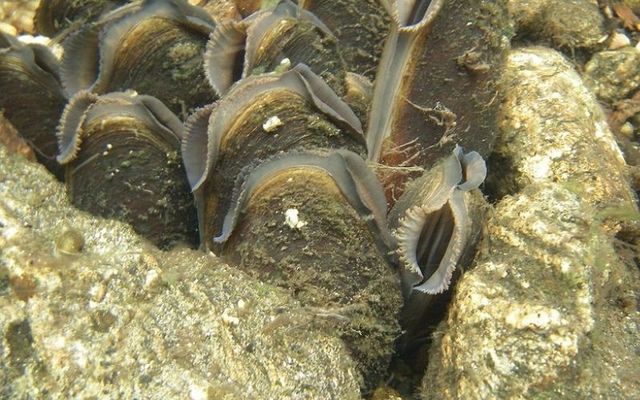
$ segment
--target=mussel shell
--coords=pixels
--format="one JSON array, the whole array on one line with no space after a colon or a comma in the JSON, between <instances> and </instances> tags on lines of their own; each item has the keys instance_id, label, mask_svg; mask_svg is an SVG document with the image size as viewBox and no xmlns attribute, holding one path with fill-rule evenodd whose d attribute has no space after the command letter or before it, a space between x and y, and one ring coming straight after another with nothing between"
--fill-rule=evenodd
<instances>
[{"instance_id":1,"label":"mussel shell","mask_svg":"<svg viewBox=\"0 0 640 400\"><path fill-rule=\"evenodd\" d=\"M186 31L163 19L151 18L137 26L122 40L113 68L113 74L110 81L97 89L100 93L130 89L156 97L165 103L176 113L183 115L198 106L210 103L214 98L205 79L201 59L206 43L199 33Z\"/></svg>"},{"instance_id":2,"label":"mussel shell","mask_svg":"<svg viewBox=\"0 0 640 400\"><path fill-rule=\"evenodd\" d=\"M99 97L80 92L67 108L61 129L61 135L77 126L73 139L60 139L62 150L60 158L66 165L65 181L72 203L78 208L106 218L114 218L130 223L135 230L160 247L166 247L177 242L184 242L195 245L197 233L196 213L179 152L181 133L173 131L181 125L178 119L156 100L148 97L129 94L115 94ZM70 146L78 147L70 151Z\"/></svg>"},{"instance_id":3,"label":"mussel shell","mask_svg":"<svg viewBox=\"0 0 640 400\"><path fill-rule=\"evenodd\" d=\"M258 46L259 50L249 66L245 64L245 76L253 74L273 71L280 66L285 57L293 65L304 63L325 80L330 87L341 97L344 93L344 83L346 68L339 54L336 38L323 30L311 21L307 19L285 17L281 19L265 33Z\"/></svg>"},{"instance_id":4,"label":"mussel shell","mask_svg":"<svg viewBox=\"0 0 640 400\"><path fill-rule=\"evenodd\" d=\"M100 20L78 32L64 41L65 51L62 62L62 78L67 92L73 94L80 90L90 90L101 95L114 91L132 90L158 98L176 114L184 118L196 108L212 102L215 98L205 78L202 58L209 33L213 31L215 24L209 15L199 8L190 6L185 0L147 0L138 5L124 6L104 16Z\"/></svg>"},{"instance_id":5,"label":"mussel shell","mask_svg":"<svg viewBox=\"0 0 640 400\"><path fill-rule=\"evenodd\" d=\"M384 40L388 33L390 22L389 16L383 7L375 0L299 0L300 7L310 11L328 27L335 36L339 45L339 49L348 71L365 76L372 81L375 77L375 72L383 50Z\"/></svg>"},{"instance_id":6,"label":"mussel shell","mask_svg":"<svg viewBox=\"0 0 640 400\"><path fill-rule=\"evenodd\" d=\"M299 155L306 158L307 165L294 163L263 176L246 197L237 223L221 251L223 259L261 280L287 288L301 303L334 315L344 321L335 327L352 353L364 378L363 388L365 392L372 389L386 372L397 331L396 314L401 303L397 278L369 225L374 218L371 214L363 215L347 197L337 178L316 166L310 166L313 155ZM377 187L377 193L385 206L382 191L373 174L368 172ZM339 171L338 158L329 164Z\"/></svg>"},{"instance_id":7,"label":"mussel shell","mask_svg":"<svg viewBox=\"0 0 640 400\"><path fill-rule=\"evenodd\" d=\"M231 77L237 75L236 71L241 70L243 78L252 75L285 70L300 63L307 65L313 71L324 79L334 92L341 96L344 94L346 67L339 51L336 39L326 25L310 12L301 9L289 0L283 0L273 9L259 12L240 22L224 22L218 25L210 40L205 57L205 64L210 82L219 95L223 94L231 84Z\"/></svg>"},{"instance_id":8,"label":"mussel shell","mask_svg":"<svg viewBox=\"0 0 640 400\"><path fill-rule=\"evenodd\" d=\"M304 66L300 65L283 74L251 77L240 82L217 103L194 114L187 122L187 135L183 147L183 155L188 175L195 193L199 208L200 229L204 246L211 249L215 248L210 241L212 234L221 228L222 216L219 207L229 201L234 186L242 171L253 167L263 161L283 152L318 149L348 149L364 155L366 151L361 125L355 115L321 79ZM277 121L270 127L271 121Z\"/></svg>"},{"instance_id":9,"label":"mussel shell","mask_svg":"<svg viewBox=\"0 0 640 400\"><path fill-rule=\"evenodd\" d=\"M457 144L467 149L476 151L485 157L489 154L498 131L496 115L500 101L498 81L508 45L509 20L507 16L505 1L451 0L412 0L402 1L384 0L385 4L394 19L377 74L367 134L370 159L390 167L398 167L398 172L385 177L385 185L393 186L399 196L408 179L416 178L414 174L408 173L402 168L413 167L427 169L451 152ZM390 205L396 199L389 198Z\"/></svg>"},{"instance_id":10,"label":"mussel shell","mask_svg":"<svg viewBox=\"0 0 640 400\"><path fill-rule=\"evenodd\" d=\"M63 177L62 169L55 159L57 152L57 144L55 134L58 121L63 111L66 100L58 74L59 67L56 59L46 47L35 44L27 45L20 42L12 36L0 32L0 105L0 109L29 145L34 149L38 160L60 179Z\"/></svg>"},{"instance_id":11,"label":"mussel shell","mask_svg":"<svg viewBox=\"0 0 640 400\"><path fill-rule=\"evenodd\" d=\"M478 188L486 176L486 167L484 161L477 152L464 153L460 147L456 147L452 154L441 160L424 175L408 184L405 192L389 213L389 223L398 242L397 252L405 302L400 318L405 333L401 342L404 351L423 345L428 339L425 335L432 323L434 315L442 315L448 294L442 295L451 286L455 276L460 275L460 267L472 260L487 207L486 202Z\"/></svg>"},{"instance_id":12,"label":"mussel shell","mask_svg":"<svg viewBox=\"0 0 640 400\"><path fill-rule=\"evenodd\" d=\"M488 1L467 0L463 1L445 1L428 32L418 39L411 55L411 73L404 82L401 92L406 99L403 107L399 107L393 119L392 131L407 133L408 139L419 138L422 149L428 149L413 164L428 167L451 152L456 144L477 152L485 158L490 153L497 133L497 114L499 103L499 92L498 83L508 46L508 38L504 35L509 25L505 1ZM389 159L383 155L382 160Z\"/></svg>"},{"instance_id":13,"label":"mussel shell","mask_svg":"<svg viewBox=\"0 0 640 400\"><path fill-rule=\"evenodd\" d=\"M72 1L66 0L42 0L39 3L34 20L35 29L39 34L52 37L66 29L81 25L84 23L96 20L101 15L109 11L129 2L131 0L76 0Z\"/></svg>"}]
</instances>

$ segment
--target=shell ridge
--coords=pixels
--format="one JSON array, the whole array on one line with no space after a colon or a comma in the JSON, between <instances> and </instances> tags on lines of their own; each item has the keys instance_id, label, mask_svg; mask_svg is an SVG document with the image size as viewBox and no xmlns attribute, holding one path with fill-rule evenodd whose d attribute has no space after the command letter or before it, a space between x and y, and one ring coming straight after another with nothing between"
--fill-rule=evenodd
<instances>
[{"instance_id":1,"label":"shell ridge","mask_svg":"<svg viewBox=\"0 0 640 400\"><path fill-rule=\"evenodd\" d=\"M245 21L251 22L247 27L244 63L242 73L242 78L248 77L253 67L256 57L257 50L266 32L279 20L294 15L289 6L285 2L281 2L274 9L257 13L257 15L248 17Z\"/></svg>"},{"instance_id":2,"label":"shell ridge","mask_svg":"<svg viewBox=\"0 0 640 400\"><path fill-rule=\"evenodd\" d=\"M320 111L339 121L347 124L357 132L362 141L364 141L362 124L348 104L338 97L338 96L324 80L317 75L305 64L297 64L291 71L295 72L298 77L303 84L309 97Z\"/></svg>"},{"instance_id":3,"label":"shell ridge","mask_svg":"<svg viewBox=\"0 0 640 400\"><path fill-rule=\"evenodd\" d=\"M209 119L212 112L216 105L214 103L201 108L195 111L187 120L185 124L185 134L182 140L181 148L182 158L191 188L194 193L198 190L206 179L211 166L209 153L208 126Z\"/></svg>"},{"instance_id":4,"label":"shell ridge","mask_svg":"<svg viewBox=\"0 0 640 400\"><path fill-rule=\"evenodd\" d=\"M240 81L238 85L233 87L221 100L216 103L216 107L212 110L207 129L208 134L208 146L207 171L216 165L223 138L228 131L233 122L231 117L236 115L243 106L254 99L277 86L279 82L278 78L271 76L259 76L246 80ZM194 186L199 187L206 175Z\"/></svg>"},{"instance_id":5,"label":"shell ridge","mask_svg":"<svg viewBox=\"0 0 640 400\"><path fill-rule=\"evenodd\" d=\"M60 71L62 84L67 95L71 97L81 90L88 89L92 87L98 76L99 64L98 59L100 30L97 24L93 24L85 28L80 30L68 38L64 43L64 51L61 62ZM77 68L79 64L82 68Z\"/></svg>"},{"instance_id":6,"label":"shell ridge","mask_svg":"<svg viewBox=\"0 0 640 400\"><path fill-rule=\"evenodd\" d=\"M347 186L351 180L344 156L350 153L354 158L359 156L346 150L338 152L333 152L328 155L311 152L296 152L277 155L260 163L257 167L246 166L236 179L234 190L225 215L222 229L219 235L213 238L215 243L224 243L231 235L241 212L244 208L247 200L260 183L269 177L289 168L301 167L321 169L331 177L352 207L356 209L360 215L367 209L358 197L354 183L351 181L352 189Z\"/></svg>"},{"instance_id":7,"label":"shell ridge","mask_svg":"<svg viewBox=\"0 0 640 400\"><path fill-rule=\"evenodd\" d=\"M140 95L136 97L136 102L142 106L157 126L163 133L166 140L170 142L175 142L177 147L179 147L184 136L184 127L182 123L175 114L168 109L159 99L149 95Z\"/></svg>"},{"instance_id":8,"label":"shell ridge","mask_svg":"<svg viewBox=\"0 0 640 400\"><path fill-rule=\"evenodd\" d=\"M219 97L226 93L233 83L234 76L233 75L236 67L235 63L239 54L244 51L247 37L246 26L245 22L230 21L226 21L217 25L215 29L211 34L206 46L206 50L204 56L204 63L205 74L209 83Z\"/></svg>"},{"instance_id":9,"label":"shell ridge","mask_svg":"<svg viewBox=\"0 0 640 400\"><path fill-rule=\"evenodd\" d=\"M86 118L88 111L98 101L98 96L87 91L80 91L72 98L66 106L61 117L57 132L58 140L59 153L56 159L61 164L65 164L75 159L79 150L82 139L82 127Z\"/></svg>"},{"instance_id":10,"label":"shell ridge","mask_svg":"<svg viewBox=\"0 0 640 400\"><path fill-rule=\"evenodd\" d=\"M36 67L55 78L58 83L61 83L60 74L60 65L58 61L48 47L38 44L32 44L28 46L31 50L33 55L33 61Z\"/></svg>"},{"instance_id":11,"label":"shell ridge","mask_svg":"<svg viewBox=\"0 0 640 400\"><path fill-rule=\"evenodd\" d=\"M390 14L392 18L391 28L386 40L381 58L379 62L374 85L374 93L369 114L369 121L366 135L369 160L376 161L380 160L384 140L391 135L391 127L395 108L398 101L405 101L404 97L399 95L403 84L401 71L405 70L415 39L431 25L443 4L445 0L432 0L421 21L413 25L406 25L400 13L400 8L408 8L407 3L411 3L411 8L415 0L397 0L390 3L384 0L385 8L390 8Z\"/></svg>"},{"instance_id":12,"label":"shell ridge","mask_svg":"<svg viewBox=\"0 0 640 400\"><path fill-rule=\"evenodd\" d=\"M392 249L395 245L395 241L389 230L386 219L387 209L386 199L384 193L384 189L373 172L371 171L362 158L351 152L339 149L337 153L341 155L345 162L345 166L356 190L358 196L364 207L369 211L370 221L374 228L374 232L379 235L387 249Z\"/></svg>"},{"instance_id":13,"label":"shell ridge","mask_svg":"<svg viewBox=\"0 0 640 400\"><path fill-rule=\"evenodd\" d=\"M261 163L255 168L248 166L238 175L231 200L228 205L228 209L225 213L222 230L219 235L212 238L215 243L225 243L231 235L237 223L237 219L245 205L248 196L252 193L259 182L276 173L291 166L304 166L317 164L321 157L316 155L305 153L295 153L275 156L275 157Z\"/></svg>"}]
</instances>

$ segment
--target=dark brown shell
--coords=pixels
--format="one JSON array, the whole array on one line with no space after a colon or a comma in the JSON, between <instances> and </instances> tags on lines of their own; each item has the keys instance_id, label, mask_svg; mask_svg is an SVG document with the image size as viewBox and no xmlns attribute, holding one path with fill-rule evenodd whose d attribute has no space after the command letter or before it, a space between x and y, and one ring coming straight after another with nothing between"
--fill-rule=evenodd
<instances>
[{"instance_id":1,"label":"dark brown shell","mask_svg":"<svg viewBox=\"0 0 640 400\"><path fill-rule=\"evenodd\" d=\"M306 67L301 65L283 74L250 77L245 79L235 86L217 103L194 114L187 122L187 136L183 148L183 156L189 178L199 204L199 208L203 246L213 248L211 240L213 233L219 230L222 222L219 207L229 201L236 180L242 171L283 152L307 149L347 148L365 155L365 145L360 122L347 105L317 76Z\"/></svg>"},{"instance_id":2,"label":"dark brown shell","mask_svg":"<svg viewBox=\"0 0 640 400\"><path fill-rule=\"evenodd\" d=\"M413 178L420 175L412 172L411 167L427 169L449 154L457 144L467 149L477 151L485 158L489 153L497 133L496 118L499 103L498 80L508 45L508 21L505 1L454 0L407 1L384 1L393 19L392 27L377 74L368 128L369 159L397 169L396 173L384 176L385 186L394 187L398 197L408 177Z\"/></svg>"},{"instance_id":3,"label":"dark brown shell","mask_svg":"<svg viewBox=\"0 0 640 400\"><path fill-rule=\"evenodd\" d=\"M179 152L180 141L182 137L182 123L158 100L149 96L139 96L132 93L112 93L103 97L86 92L79 92L66 107L59 132L60 152L59 159L66 167L65 180L71 201L77 208L108 218L114 218L130 223L136 231L162 248L178 242L185 242L193 246L196 241L196 213Z\"/></svg>"},{"instance_id":4,"label":"dark brown shell","mask_svg":"<svg viewBox=\"0 0 640 400\"><path fill-rule=\"evenodd\" d=\"M334 327L345 342L364 378L363 392L371 390L386 372L398 330L396 315L401 303L396 273L387 262L386 247L380 247L379 225L376 232L371 225L377 225L375 214L385 214L385 201L381 186L360 157L353 153L339 152L327 156L312 154L290 154L261 164L247 178L245 187L241 193L237 222L232 229L222 251L223 258L257 279L285 287L304 305L340 316L343 320Z\"/></svg>"},{"instance_id":5,"label":"dark brown shell","mask_svg":"<svg viewBox=\"0 0 640 400\"><path fill-rule=\"evenodd\" d=\"M34 20L34 25L35 29L39 34L52 37L68 28L78 27L84 23L96 20L101 15L105 13L129 2L131 0L76 0L72 1L66 0L42 0L39 3Z\"/></svg>"},{"instance_id":6,"label":"dark brown shell","mask_svg":"<svg viewBox=\"0 0 640 400\"><path fill-rule=\"evenodd\" d=\"M0 110L25 140L34 150L38 160L60 179L63 177L62 169L55 159L57 152L57 146L55 134L57 124L65 105L66 101L58 73L58 62L46 47L34 44L30 45L23 44L10 35L0 32L0 94Z\"/></svg>"},{"instance_id":7,"label":"dark brown shell","mask_svg":"<svg viewBox=\"0 0 640 400\"><path fill-rule=\"evenodd\" d=\"M70 37L63 43L65 50L62 62L62 76L66 91L72 95L80 90L90 90L98 94L131 89L158 98L175 113L184 117L197 107L210 103L215 98L205 78L202 59L209 33L213 31L215 24L209 15L202 10L191 6L184 0L146 0L139 5L125 6L110 13Z\"/></svg>"},{"instance_id":8,"label":"dark brown shell","mask_svg":"<svg viewBox=\"0 0 640 400\"><path fill-rule=\"evenodd\" d=\"M344 95L346 67L340 55L336 38L323 22L310 12L302 9L289 0L283 0L274 9L259 12L240 22L219 24L214 32L208 45L205 60L207 72L215 90L222 95L231 84L229 77L238 75L236 71L242 71L241 77L276 71L282 71L301 63L308 65L310 69L323 78L332 89L340 96ZM222 84L216 83L220 75L227 77Z\"/></svg>"},{"instance_id":9,"label":"dark brown shell","mask_svg":"<svg viewBox=\"0 0 640 400\"><path fill-rule=\"evenodd\" d=\"M384 40L389 31L390 19L387 13L377 0L300 0L299 3L301 7L311 12L326 25L337 39L339 50L348 71L365 76L372 81L375 77L375 72L381 56L384 44Z\"/></svg>"}]
</instances>

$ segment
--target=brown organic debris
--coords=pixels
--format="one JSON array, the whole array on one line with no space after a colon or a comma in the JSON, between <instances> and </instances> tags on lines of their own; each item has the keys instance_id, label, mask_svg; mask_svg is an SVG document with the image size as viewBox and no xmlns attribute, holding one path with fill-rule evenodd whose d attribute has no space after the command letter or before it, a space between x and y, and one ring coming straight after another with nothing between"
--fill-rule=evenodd
<instances>
[{"instance_id":1,"label":"brown organic debris","mask_svg":"<svg viewBox=\"0 0 640 400\"><path fill-rule=\"evenodd\" d=\"M633 30L640 31L640 19L633 11L629 6L623 3L619 2L612 5L613 10L623 23L624 27L627 29Z\"/></svg>"}]
</instances>

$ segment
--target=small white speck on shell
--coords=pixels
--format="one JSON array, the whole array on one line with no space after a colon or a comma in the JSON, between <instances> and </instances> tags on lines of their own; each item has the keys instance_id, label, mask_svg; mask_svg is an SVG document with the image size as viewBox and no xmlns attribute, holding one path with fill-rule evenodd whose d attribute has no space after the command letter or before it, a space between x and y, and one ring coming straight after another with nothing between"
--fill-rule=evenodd
<instances>
[{"instance_id":1,"label":"small white speck on shell","mask_svg":"<svg viewBox=\"0 0 640 400\"><path fill-rule=\"evenodd\" d=\"M293 229L300 229L308 224L299 218L299 212L296 208L292 208L285 211L285 221L284 223Z\"/></svg>"},{"instance_id":2,"label":"small white speck on shell","mask_svg":"<svg viewBox=\"0 0 640 400\"><path fill-rule=\"evenodd\" d=\"M283 125L283 123L276 114L275 116L270 117L264 122L262 126L264 131L268 133L274 132L276 130Z\"/></svg>"}]
</instances>

